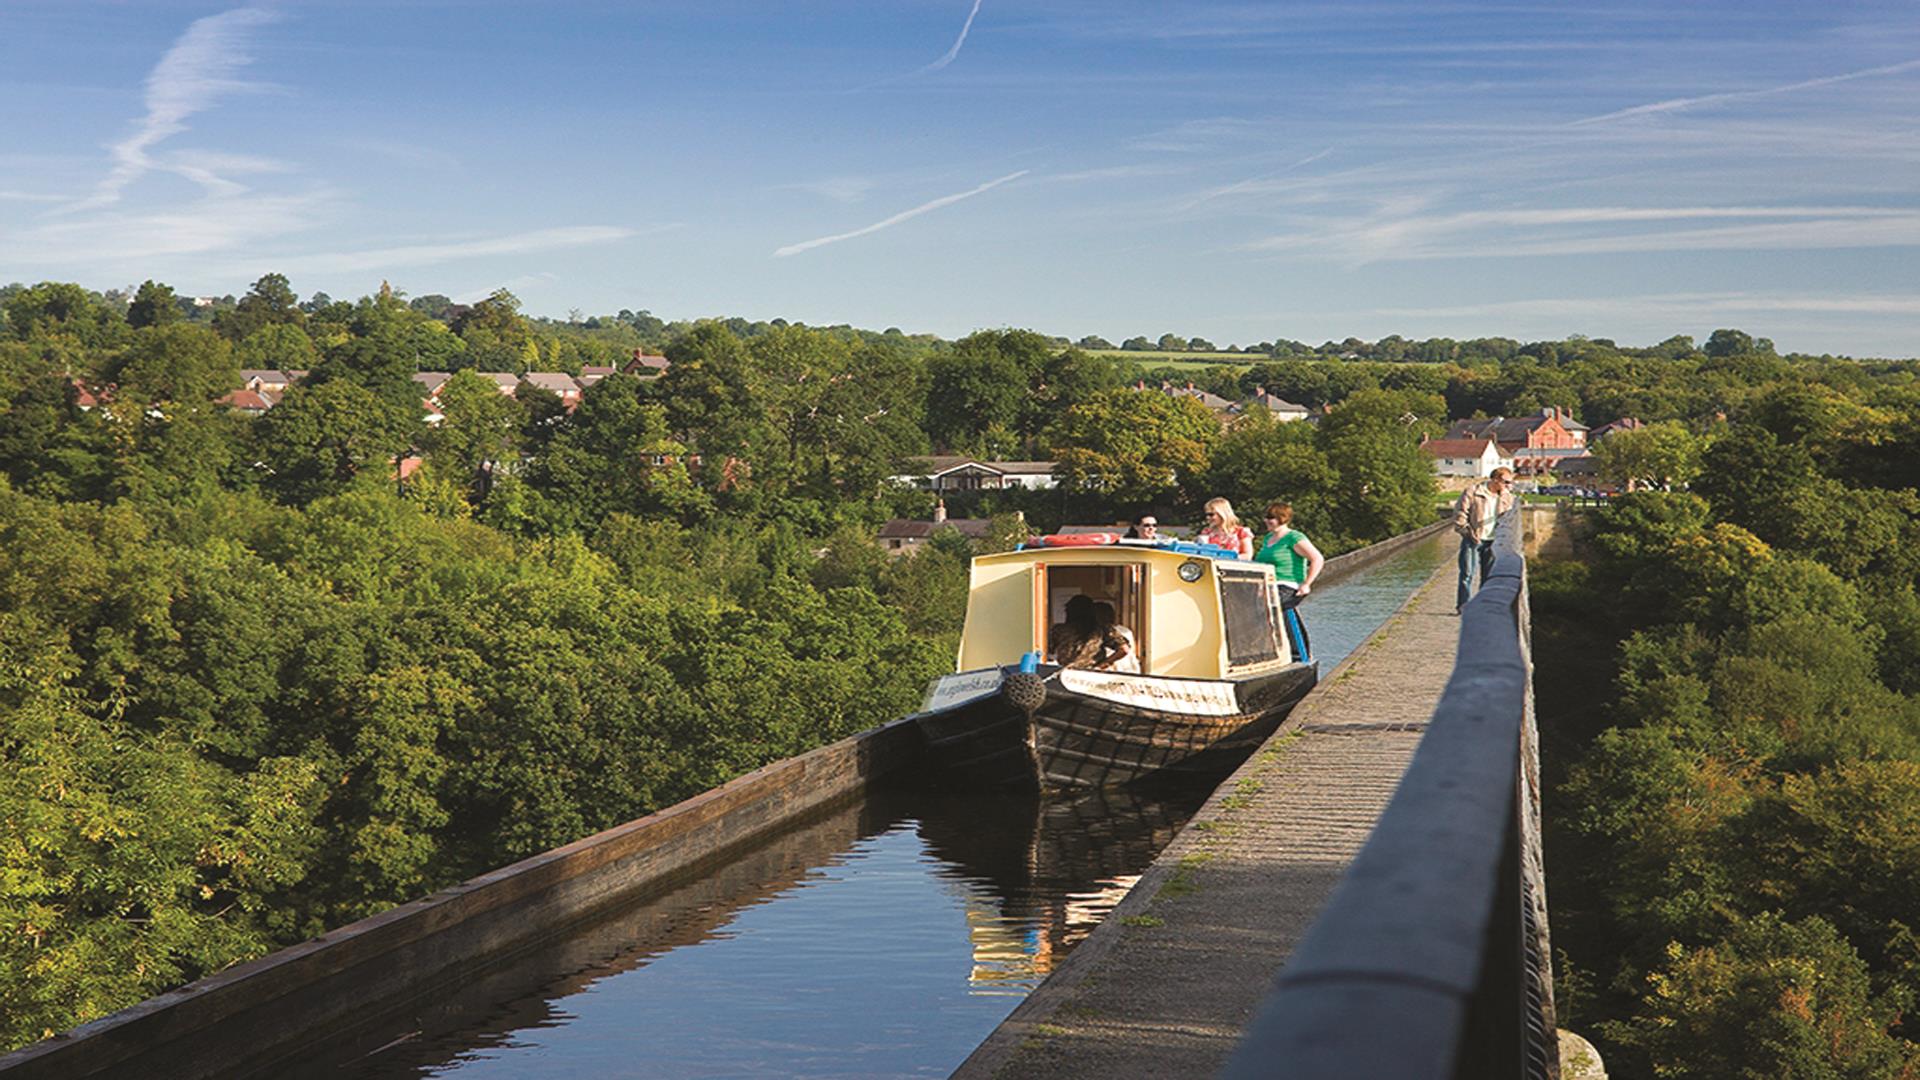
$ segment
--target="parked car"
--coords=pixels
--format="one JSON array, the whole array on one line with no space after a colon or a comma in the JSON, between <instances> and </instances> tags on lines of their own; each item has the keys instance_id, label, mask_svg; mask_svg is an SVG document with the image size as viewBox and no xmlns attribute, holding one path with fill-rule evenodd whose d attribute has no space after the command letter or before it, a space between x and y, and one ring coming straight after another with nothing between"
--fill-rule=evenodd
<instances>
[{"instance_id":1,"label":"parked car","mask_svg":"<svg viewBox=\"0 0 1920 1080\"><path fill-rule=\"evenodd\" d=\"M1581 489L1573 485L1565 484L1551 484L1540 489L1542 494L1557 496L1576 496L1584 493Z\"/></svg>"}]
</instances>

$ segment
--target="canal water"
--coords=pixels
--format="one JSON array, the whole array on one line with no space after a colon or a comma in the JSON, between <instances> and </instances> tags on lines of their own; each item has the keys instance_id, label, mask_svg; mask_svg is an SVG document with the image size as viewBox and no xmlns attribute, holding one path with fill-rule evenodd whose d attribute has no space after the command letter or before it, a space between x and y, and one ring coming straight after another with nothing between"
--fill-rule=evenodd
<instances>
[{"instance_id":1,"label":"canal water","mask_svg":"<svg viewBox=\"0 0 1920 1080\"><path fill-rule=\"evenodd\" d=\"M1106 916L1218 782L1204 780L1068 797L932 791L907 783L814 818L712 872L657 893L403 1011L380 1018L283 1075L362 1078L839 1077L946 1076ZM1323 674L1373 631L1452 551L1436 539L1311 595L1303 605Z\"/></svg>"}]
</instances>

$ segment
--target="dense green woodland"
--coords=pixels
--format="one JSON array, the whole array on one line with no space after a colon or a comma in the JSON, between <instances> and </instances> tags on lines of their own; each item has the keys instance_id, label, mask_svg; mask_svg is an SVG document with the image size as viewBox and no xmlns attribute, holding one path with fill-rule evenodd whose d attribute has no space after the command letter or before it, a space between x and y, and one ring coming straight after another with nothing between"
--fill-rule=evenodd
<instances>
[{"instance_id":1,"label":"dense green woodland","mask_svg":"<svg viewBox=\"0 0 1920 1080\"><path fill-rule=\"evenodd\" d=\"M1548 889L1564 1023L1599 1041L1611 1075L1722 1078L1920 1076L1920 1029L1912 1016L1920 985L1920 600L1920 389L1908 371L1838 379L1798 365L1758 388L1714 432L1690 492L1645 491L1616 500L1599 514L1584 558L1532 566L1536 683L1548 786Z\"/></svg>"},{"instance_id":2,"label":"dense green woodland","mask_svg":"<svg viewBox=\"0 0 1920 1080\"><path fill-rule=\"evenodd\" d=\"M1721 745L1757 753L1762 729L1794 753L1764 767L1823 776L1810 747L1831 748L1836 763L1903 761L1920 624L1912 598L1916 389L1910 366L1780 355L1736 330L1634 350L1601 341L1275 344L1253 365L1178 376L1236 400L1258 387L1327 412L1315 423L1279 424L1257 411L1225 431L1197 401L1129 388L1174 372L1119 364L1030 330L988 330L956 340L741 320L666 323L645 312L562 321L528 319L505 291L469 306L434 297L298 298L284 277L266 275L242 298L198 307L152 281L121 295L58 283L0 288L0 995L0 1040L16 1045L487 869L665 806L747 770L910 711L927 678L950 667L964 601L967 543L950 530L915 555L889 560L871 538L886 517L929 514L931 497L887 484L907 457L937 451L1060 461L1061 490L979 493L951 513L995 517L994 546L1064 522L1111 521L1147 508L1177 522L1220 493L1249 509L1279 497L1330 554L1430 521L1434 482L1419 441L1454 417L1570 406L1591 425L1626 414L1656 423L1612 453L1619 476L1658 486L1693 479L1694 495L1641 495L1599 541L1608 558L1543 573L1538 602L1582 641L1567 674L1611 693L1616 656L1632 658L1607 721L1633 716L1628 733L1659 728L1682 674L1706 688L1688 716L1701 745L1671 751L1763 806L1784 790ZM1620 1018L1620 1041L1679 1062L1696 1048L1631 1041L1669 939L1691 950L1785 948L1859 949L1861 1010L1844 1014L1875 1054L1895 1054L1903 939L1761 893L1725 905L1686 879L1720 921L1637 923L1600 886L1667 880L1653 867L1588 887L1554 881L1568 936L1576 1017ZM1598 714L1559 748L1581 759L1566 787L1595 831L1558 840L1626 865L1655 798L1608 772L1646 773L1598 731ZM1810 690L1756 719L1719 720L1723 694L1784 681L1761 652L1731 676L1714 666L1763 647L1739 619L1834 619L1805 631L1821 665L1845 650L1858 681L1832 703ZM512 399L468 371L574 370L626 360L636 348L666 353L673 365L660 379L605 378L573 410L526 386ZM246 367L311 371L257 420L218 404ZM1693 847L1656 837L1636 859L1724 852L1725 839L1702 823ZM453 370L430 428L412 374ZM417 452L425 464L402 482L396 462Z\"/></svg>"}]
</instances>

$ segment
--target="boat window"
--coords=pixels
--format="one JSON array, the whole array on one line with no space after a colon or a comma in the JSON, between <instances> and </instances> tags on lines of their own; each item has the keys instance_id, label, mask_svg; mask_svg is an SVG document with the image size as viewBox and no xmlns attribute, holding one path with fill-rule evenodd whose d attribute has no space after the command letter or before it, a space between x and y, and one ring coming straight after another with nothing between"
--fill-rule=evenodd
<instances>
[{"instance_id":1,"label":"boat window","mask_svg":"<svg viewBox=\"0 0 1920 1080\"><path fill-rule=\"evenodd\" d=\"M1133 632L1144 671L1151 655L1143 618L1144 609L1143 598L1144 567L1137 564L1051 564L1044 567L1046 606L1046 638L1065 621L1067 602L1077 595L1084 595L1095 601L1103 601L1114 605L1117 622ZM1047 639L1045 647L1048 657L1054 656L1053 641Z\"/></svg>"},{"instance_id":2,"label":"boat window","mask_svg":"<svg viewBox=\"0 0 1920 1080\"><path fill-rule=\"evenodd\" d=\"M1279 636L1271 596L1270 577L1257 571L1231 569L1223 566L1218 570L1230 666L1250 665L1279 659L1281 655Z\"/></svg>"}]
</instances>

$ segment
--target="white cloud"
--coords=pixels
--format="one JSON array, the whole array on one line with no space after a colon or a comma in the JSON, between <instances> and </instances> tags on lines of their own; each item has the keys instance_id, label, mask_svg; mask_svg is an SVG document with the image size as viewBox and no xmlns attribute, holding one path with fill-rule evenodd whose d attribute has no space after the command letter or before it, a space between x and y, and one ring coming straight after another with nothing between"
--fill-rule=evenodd
<instances>
[{"instance_id":1,"label":"white cloud","mask_svg":"<svg viewBox=\"0 0 1920 1080\"><path fill-rule=\"evenodd\" d=\"M959 193L938 198L865 227L848 232L819 238L781 247L773 253L774 257L787 257L818 247L874 233L926 213L961 201L1028 174L1029 170L1021 170Z\"/></svg>"},{"instance_id":2,"label":"white cloud","mask_svg":"<svg viewBox=\"0 0 1920 1080\"><path fill-rule=\"evenodd\" d=\"M975 0L955 42L947 53L921 70L921 74L940 70L952 63L957 57L968 35L981 6L981 0Z\"/></svg>"},{"instance_id":3,"label":"white cloud","mask_svg":"<svg viewBox=\"0 0 1920 1080\"><path fill-rule=\"evenodd\" d=\"M549 228L492 237L344 252L294 255L272 260L276 266L309 273L349 272L444 263L485 256L514 255L614 242L638 235L640 230L621 226L588 225Z\"/></svg>"},{"instance_id":4,"label":"white cloud","mask_svg":"<svg viewBox=\"0 0 1920 1080\"><path fill-rule=\"evenodd\" d=\"M1422 214L1423 204L1387 204L1372 213L1244 244L1245 250L1320 252L1353 263L1455 257L1508 257L1694 250L1806 250L1920 245L1920 211L1864 206L1750 207L1746 206L1640 207L1571 207ZM1725 221L1737 224L1690 228L1639 228L1691 221Z\"/></svg>"},{"instance_id":5,"label":"white cloud","mask_svg":"<svg viewBox=\"0 0 1920 1080\"><path fill-rule=\"evenodd\" d=\"M1907 317L1920 315L1920 294L1873 294L1840 296L1780 293L1704 292L1598 297L1563 297L1431 306L1385 307L1370 309L1368 314L1399 318L1465 318L1594 320L1655 319L1673 324L1705 321L1719 316L1764 315L1785 312L1871 316Z\"/></svg>"},{"instance_id":6,"label":"white cloud","mask_svg":"<svg viewBox=\"0 0 1920 1080\"><path fill-rule=\"evenodd\" d=\"M66 208L71 212L113 205L129 185L154 168L169 168L218 191L238 187L206 170L188 165L185 169L156 161L148 152L163 140L187 130L186 119L210 106L223 93L255 87L235 78L234 73L251 60L243 50L250 30L280 17L276 13L256 8L241 8L194 21L148 75L145 90L146 115L133 135L110 148L116 166L89 197Z\"/></svg>"},{"instance_id":7,"label":"white cloud","mask_svg":"<svg viewBox=\"0 0 1920 1080\"><path fill-rule=\"evenodd\" d=\"M308 229L333 199L329 193L322 192L288 195L242 194L209 196L176 208L141 212L118 211L60 218L1 238L0 248L13 258L34 264L122 266L153 258L205 254L229 249L267 237L286 235Z\"/></svg>"},{"instance_id":8,"label":"white cloud","mask_svg":"<svg viewBox=\"0 0 1920 1080\"><path fill-rule=\"evenodd\" d=\"M1722 104L1822 87L1859 79L1885 76L1920 69L1920 58L1899 63L1753 90L1728 92L1672 99L1633 107L1574 121L1568 126L1593 125L1632 117L1668 113L1708 105Z\"/></svg>"},{"instance_id":9,"label":"white cloud","mask_svg":"<svg viewBox=\"0 0 1920 1080\"><path fill-rule=\"evenodd\" d=\"M780 187L812 193L841 203L853 203L863 201L868 193L875 187L875 182L869 178L854 176L839 176L812 181L781 185Z\"/></svg>"}]
</instances>

